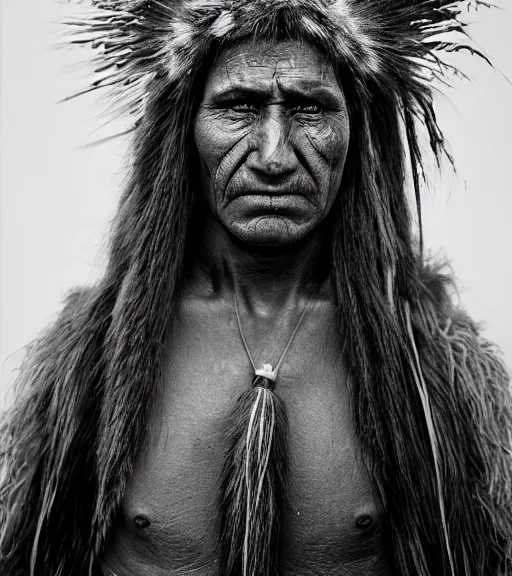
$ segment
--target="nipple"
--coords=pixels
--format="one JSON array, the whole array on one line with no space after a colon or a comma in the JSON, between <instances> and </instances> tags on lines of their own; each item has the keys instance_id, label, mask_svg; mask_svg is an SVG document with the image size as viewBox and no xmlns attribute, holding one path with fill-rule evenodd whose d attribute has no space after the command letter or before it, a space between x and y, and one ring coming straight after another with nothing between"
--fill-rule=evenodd
<instances>
[{"instance_id":1,"label":"nipple","mask_svg":"<svg viewBox=\"0 0 512 576\"><path fill-rule=\"evenodd\" d=\"M149 519L146 516L142 515L136 515L133 519L133 523L136 528L139 529L143 529L148 528L151 523Z\"/></svg>"},{"instance_id":2,"label":"nipple","mask_svg":"<svg viewBox=\"0 0 512 576\"><path fill-rule=\"evenodd\" d=\"M361 514L363 515L358 516L356 520L356 527L362 530L366 530L370 528L374 523L374 519L370 515L366 514Z\"/></svg>"}]
</instances>

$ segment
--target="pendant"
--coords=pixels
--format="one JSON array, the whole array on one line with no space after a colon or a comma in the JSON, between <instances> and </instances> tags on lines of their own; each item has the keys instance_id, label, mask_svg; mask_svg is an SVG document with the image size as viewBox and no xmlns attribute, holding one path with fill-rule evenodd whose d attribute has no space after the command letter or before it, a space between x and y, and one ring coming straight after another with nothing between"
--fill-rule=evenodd
<instances>
[{"instance_id":1,"label":"pendant","mask_svg":"<svg viewBox=\"0 0 512 576\"><path fill-rule=\"evenodd\" d=\"M260 387L271 390L275 387L275 383L277 376L277 370L273 369L271 364L262 364L262 368L255 370L255 375L252 383L253 387Z\"/></svg>"}]
</instances>

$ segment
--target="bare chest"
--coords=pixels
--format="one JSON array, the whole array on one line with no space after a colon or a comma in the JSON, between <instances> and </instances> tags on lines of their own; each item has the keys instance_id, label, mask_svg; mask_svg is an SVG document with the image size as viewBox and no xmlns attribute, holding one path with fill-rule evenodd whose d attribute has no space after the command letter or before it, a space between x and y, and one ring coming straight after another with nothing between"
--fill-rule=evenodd
<instances>
[{"instance_id":1,"label":"bare chest","mask_svg":"<svg viewBox=\"0 0 512 576\"><path fill-rule=\"evenodd\" d=\"M194 574L217 576L218 562L220 478L223 461L227 448L224 423L238 395L251 384L251 369L235 325L226 321L217 326L208 322L176 322L169 348L170 352L163 377L163 392L151 418L152 429L127 489L117 529L104 557L116 576ZM379 513L359 454L352 423L349 390L340 357L341 346L332 322L320 322L311 317L297 336L281 368L276 390L285 402L289 421L288 451L290 464L289 485L289 503L285 511L283 531L282 562L284 574L385 574L379 527ZM280 352L267 349L258 360L274 363Z\"/></svg>"}]
</instances>

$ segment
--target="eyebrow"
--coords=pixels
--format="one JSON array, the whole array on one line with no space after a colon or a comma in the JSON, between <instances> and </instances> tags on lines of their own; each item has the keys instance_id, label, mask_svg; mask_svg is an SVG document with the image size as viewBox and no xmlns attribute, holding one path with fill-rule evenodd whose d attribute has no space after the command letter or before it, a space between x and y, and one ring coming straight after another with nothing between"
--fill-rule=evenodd
<instances>
[{"instance_id":1,"label":"eyebrow","mask_svg":"<svg viewBox=\"0 0 512 576\"><path fill-rule=\"evenodd\" d=\"M281 80L280 88L284 95L291 100L316 100L328 107L334 109L339 109L343 102L343 94L336 94L334 90L319 82L297 83L287 83L283 87L283 83ZM269 90L265 88L234 81L227 86L212 92L210 97L212 102L218 104L243 97L247 97L263 101L269 98Z\"/></svg>"},{"instance_id":2,"label":"eyebrow","mask_svg":"<svg viewBox=\"0 0 512 576\"><path fill-rule=\"evenodd\" d=\"M285 86L281 80L280 85L282 91L293 98L308 98L317 99L325 105L333 108L337 108L344 103L344 95L340 88L336 91L319 81L298 82L290 83L286 82Z\"/></svg>"},{"instance_id":3,"label":"eyebrow","mask_svg":"<svg viewBox=\"0 0 512 576\"><path fill-rule=\"evenodd\" d=\"M214 90L211 95L211 100L216 103L221 103L225 101L234 100L241 97L250 97L255 99L262 100L268 97L268 91L264 89L253 86L249 86L241 84L230 84L229 87Z\"/></svg>"}]
</instances>

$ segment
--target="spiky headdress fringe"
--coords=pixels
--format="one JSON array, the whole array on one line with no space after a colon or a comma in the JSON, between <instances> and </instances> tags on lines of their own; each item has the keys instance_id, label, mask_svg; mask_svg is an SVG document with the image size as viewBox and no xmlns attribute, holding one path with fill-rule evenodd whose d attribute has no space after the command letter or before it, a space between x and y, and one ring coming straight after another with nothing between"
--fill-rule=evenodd
<instances>
[{"instance_id":1,"label":"spiky headdress fringe","mask_svg":"<svg viewBox=\"0 0 512 576\"><path fill-rule=\"evenodd\" d=\"M395 572L401 576L504 576L512 572L511 404L507 376L495 350L481 338L469 319L451 307L445 280L438 270L427 268L412 246L411 225L404 188L404 147L409 149L418 207L421 166L418 121L426 127L434 153L439 156L445 145L432 108L432 80L450 67L441 61L443 52L472 49L459 16L464 6L481 2L378 0L236 0L134 1L96 1L70 22L75 30L74 41L92 45L97 51L96 78L89 89L111 88L120 107L131 115L136 126L132 178L122 199L105 277L96 287L73 298L53 328L34 346L19 383L24 395L1 428L1 486L0 573L15 576L87 575L96 570L136 456L146 437L147 415L158 394L163 337L178 301L195 183L190 179L191 127L202 71L216 49L244 38L291 37L316 43L342 69L351 122L361 128L352 132L341 195L334 209L333 274L337 291L340 329L347 338L345 358L351 374L356 431L378 497L387 513L388 545Z\"/></svg>"}]
</instances>

